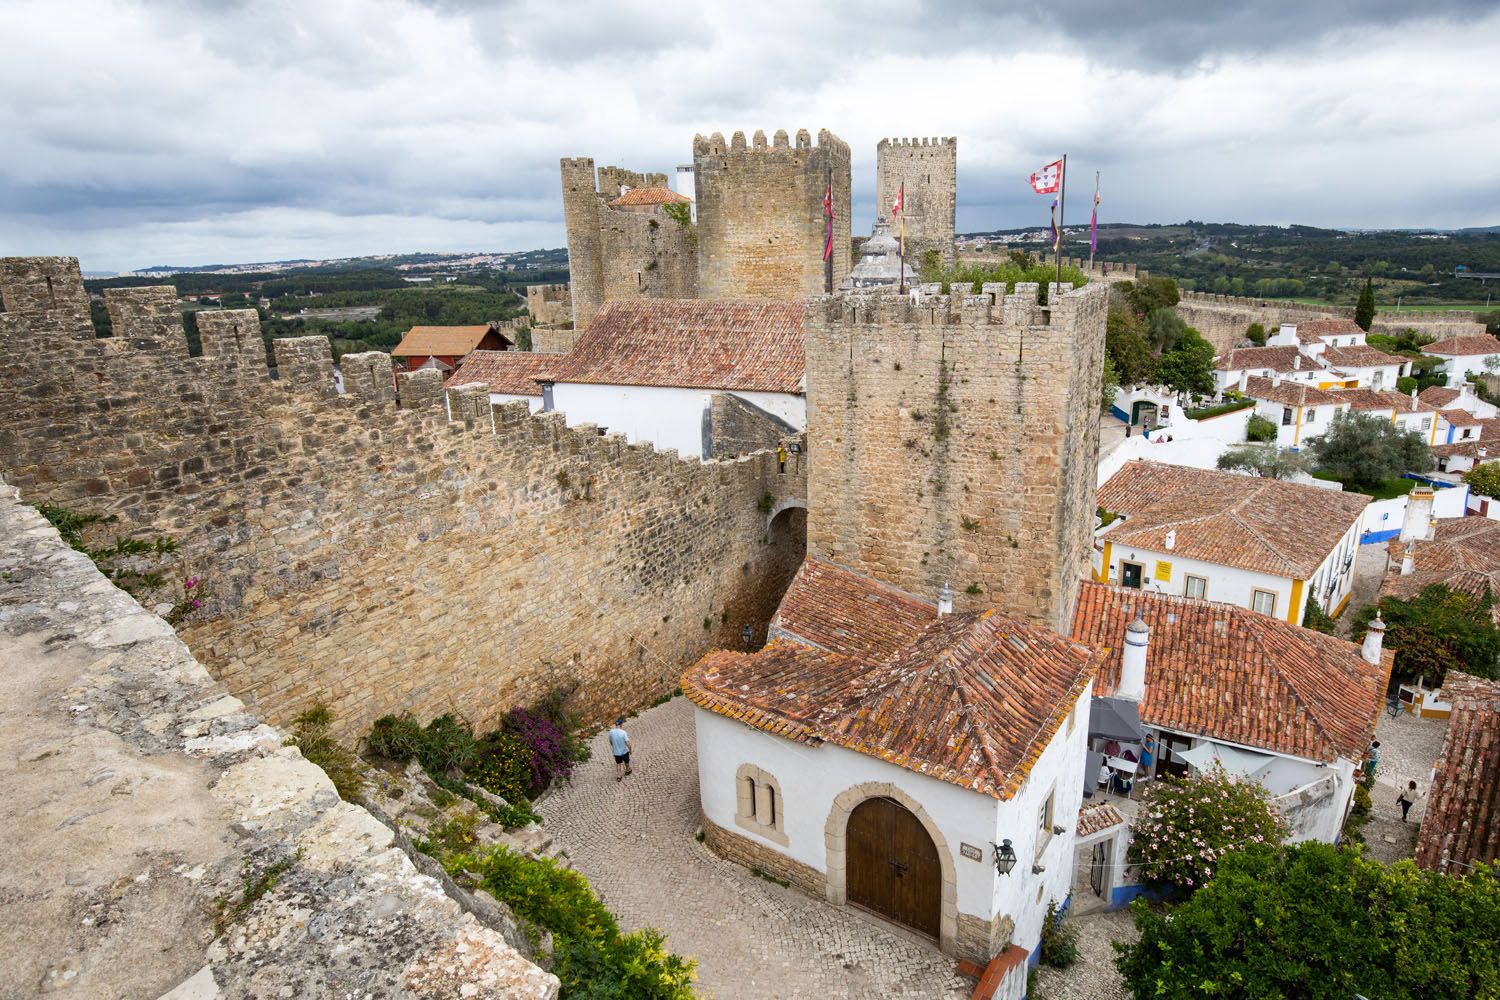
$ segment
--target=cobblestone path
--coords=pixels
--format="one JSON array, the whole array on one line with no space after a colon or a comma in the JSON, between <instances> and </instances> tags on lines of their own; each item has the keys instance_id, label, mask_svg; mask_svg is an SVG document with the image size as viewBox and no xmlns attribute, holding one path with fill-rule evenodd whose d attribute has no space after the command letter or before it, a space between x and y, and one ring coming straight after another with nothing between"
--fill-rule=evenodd
<instances>
[{"instance_id":1,"label":"cobblestone path","mask_svg":"<svg viewBox=\"0 0 1500 1000\"><path fill-rule=\"evenodd\" d=\"M1448 723L1443 719L1425 719L1403 713L1394 718L1382 714L1377 729L1377 737L1381 742L1381 760L1376 770L1376 780L1371 791L1372 817L1363 830L1370 857L1389 863L1412 857L1418 832L1418 825L1424 817L1430 785L1429 775L1439 754ZM1417 780L1421 794L1407 822L1402 823L1396 797L1407 780Z\"/></svg>"},{"instance_id":2,"label":"cobblestone path","mask_svg":"<svg viewBox=\"0 0 1500 1000\"><path fill-rule=\"evenodd\" d=\"M653 925L665 933L671 950L697 960L700 994L722 1000L955 1000L969 997L973 984L954 973L955 962L932 945L851 910L841 909L762 879L717 857L693 839L700 819L692 704L682 696L626 722L632 738L635 773L618 784L603 733L592 742L593 758L581 767L571 783L539 803L548 830L627 930Z\"/></svg>"},{"instance_id":3,"label":"cobblestone path","mask_svg":"<svg viewBox=\"0 0 1500 1000\"><path fill-rule=\"evenodd\" d=\"M1068 918L1078 930L1079 960L1066 970L1037 966L1037 987L1033 1000L1129 1000L1129 994L1115 964L1116 955L1112 946L1112 942L1133 943L1140 937L1135 928L1133 915L1129 908Z\"/></svg>"}]
</instances>

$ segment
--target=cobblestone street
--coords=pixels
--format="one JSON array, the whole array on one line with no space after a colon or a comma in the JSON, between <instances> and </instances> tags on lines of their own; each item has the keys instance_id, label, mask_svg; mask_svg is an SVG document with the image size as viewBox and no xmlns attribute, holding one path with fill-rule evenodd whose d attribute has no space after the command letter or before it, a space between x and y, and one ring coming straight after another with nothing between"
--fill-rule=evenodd
<instances>
[{"instance_id":1,"label":"cobblestone street","mask_svg":"<svg viewBox=\"0 0 1500 1000\"><path fill-rule=\"evenodd\" d=\"M1129 1000L1129 995L1115 964L1116 956L1111 942L1135 942L1138 937L1132 912L1128 908L1068 918L1078 931L1079 960L1067 970L1038 966L1036 990L1027 1000Z\"/></svg>"},{"instance_id":2,"label":"cobblestone street","mask_svg":"<svg viewBox=\"0 0 1500 1000\"><path fill-rule=\"evenodd\" d=\"M634 774L617 784L604 733L593 740L593 758L581 767L571 783L539 803L547 829L628 930L652 925L665 932L670 949L697 961L700 993L721 1000L938 1000L968 998L973 984L954 973L955 962L931 944L850 910L833 907L719 859L693 839L700 821L692 704L680 696L627 722L633 745Z\"/></svg>"},{"instance_id":3,"label":"cobblestone street","mask_svg":"<svg viewBox=\"0 0 1500 1000\"><path fill-rule=\"evenodd\" d=\"M1369 856L1388 863L1412 857L1419 824L1424 815L1429 791L1431 769L1440 752L1448 721L1443 719L1424 719L1403 713L1394 718L1382 714L1375 737L1381 741L1381 759L1376 771L1376 781L1371 791L1372 817L1364 828ZM1409 780L1417 780L1420 796L1405 824L1401 820L1400 808L1396 801L1400 789Z\"/></svg>"}]
</instances>

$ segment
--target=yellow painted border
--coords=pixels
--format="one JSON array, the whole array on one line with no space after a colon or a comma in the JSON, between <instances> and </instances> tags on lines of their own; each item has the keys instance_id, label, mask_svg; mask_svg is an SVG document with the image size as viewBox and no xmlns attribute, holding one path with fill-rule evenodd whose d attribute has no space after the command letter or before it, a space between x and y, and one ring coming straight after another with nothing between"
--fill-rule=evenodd
<instances>
[{"instance_id":1,"label":"yellow painted border","mask_svg":"<svg viewBox=\"0 0 1500 1000\"><path fill-rule=\"evenodd\" d=\"M1298 624L1298 618L1303 612L1305 605L1303 594L1305 581L1294 578L1288 615L1288 623Z\"/></svg>"},{"instance_id":2,"label":"yellow painted border","mask_svg":"<svg viewBox=\"0 0 1500 1000\"><path fill-rule=\"evenodd\" d=\"M1112 543L1106 539L1104 544L1102 556L1102 562L1100 570L1096 577L1096 582L1108 583L1109 569L1111 561L1112 549Z\"/></svg>"}]
</instances>

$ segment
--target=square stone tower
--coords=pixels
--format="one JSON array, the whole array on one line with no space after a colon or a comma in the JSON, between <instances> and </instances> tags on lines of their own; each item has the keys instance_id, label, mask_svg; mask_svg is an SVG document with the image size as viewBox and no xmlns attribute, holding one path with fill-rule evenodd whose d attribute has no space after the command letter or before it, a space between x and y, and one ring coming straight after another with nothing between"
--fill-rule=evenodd
<instances>
[{"instance_id":1,"label":"square stone tower","mask_svg":"<svg viewBox=\"0 0 1500 1000\"><path fill-rule=\"evenodd\" d=\"M933 138L883 139L877 144L877 216L890 221L893 236L899 232L899 222L890 216L900 186L904 183L905 232L907 243L906 259L920 270L923 252L936 248L944 265L951 265L955 259L956 175L956 137Z\"/></svg>"},{"instance_id":2,"label":"square stone tower","mask_svg":"<svg viewBox=\"0 0 1500 1000\"><path fill-rule=\"evenodd\" d=\"M694 176L698 216L699 296L710 299L797 299L825 292L824 244L826 232L823 202L830 175L835 216L833 238L833 288L837 288L851 268L850 216L851 188L849 145L826 130L821 130L815 147L807 130L800 130L792 146L785 131L778 130L769 144L763 131L757 131L748 145L743 132L735 132L728 144L721 133L694 138Z\"/></svg>"},{"instance_id":3,"label":"square stone tower","mask_svg":"<svg viewBox=\"0 0 1500 1000\"><path fill-rule=\"evenodd\" d=\"M568 241L572 313L575 329L582 331L605 301L623 298L694 298L697 293L697 240L690 220L684 224L665 212L664 203L677 197L669 190L665 173L640 173L613 166L598 167L596 184L594 161L589 157L561 159L564 218Z\"/></svg>"},{"instance_id":4,"label":"square stone tower","mask_svg":"<svg viewBox=\"0 0 1500 1000\"><path fill-rule=\"evenodd\" d=\"M1038 286L1022 283L1008 297L1002 284L973 296L968 285L954 285L952 296L924 295L920 306L904 296L824 297L809 303L804 322L808 401L809 482L808 553L933 600L949 584L959 611L993 607L1032 618L1068 635L1078 583L1087 569L1094 521L1099 409L1108 292L1103 283L1049 297L1052 307L1038 306Z\"/></svg>"}]
</instances>

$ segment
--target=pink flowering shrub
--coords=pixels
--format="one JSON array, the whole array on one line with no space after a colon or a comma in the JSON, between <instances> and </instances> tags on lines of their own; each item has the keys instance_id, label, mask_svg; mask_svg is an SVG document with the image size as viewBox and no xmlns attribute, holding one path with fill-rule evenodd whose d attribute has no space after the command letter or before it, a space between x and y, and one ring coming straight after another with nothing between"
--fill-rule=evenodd
<instances>
[{"instance_id":1,"label":"pink flowering shrub","mask_svg":"<svg viewBox=\"0 0 1500 1000\"><path fill-rule=\"evenodd\" d=\"M1132 839L1127 859L1140 883L1188 896L1212 878L1221 859L1227 854L1255 844L1280 845L1287 832L1264 787L1252 779L1237 780L1217 764L1211 770L1186 779L1168 777L1151 784L1145 794L1140 811L1132 827Z\"/></svg>"}]
</instances>

